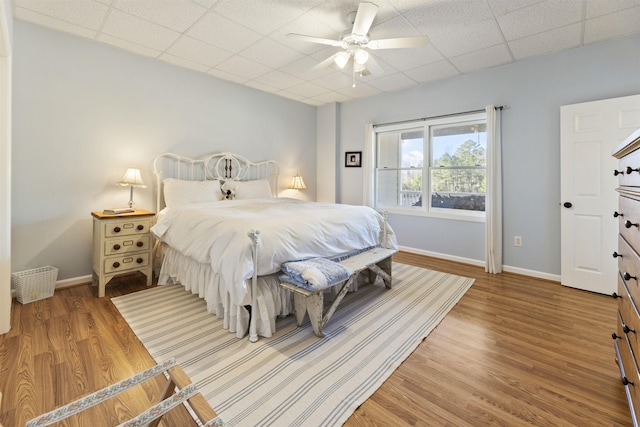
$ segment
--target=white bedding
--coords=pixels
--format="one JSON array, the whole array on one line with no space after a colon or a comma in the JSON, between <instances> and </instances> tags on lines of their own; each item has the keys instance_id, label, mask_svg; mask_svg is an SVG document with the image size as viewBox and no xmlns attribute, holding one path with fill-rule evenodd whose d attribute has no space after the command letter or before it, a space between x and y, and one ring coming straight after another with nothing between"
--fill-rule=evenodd
<instances>
[{"instance_id":1,"label":"white bedding","mask_svg":"<svg viewBox=\"0 0 640 427\"><path fill-rule=\"evenodd\" d=\"M316 203L287 198L269 198L265 199L235 200L190 204L170 208L162 212L161 219L150 229L158 239L183 255L199 263L210 265L212 270L220 275L220 292L229 296L231 304L240 306L251 304L250 286L246 283L253 275L253 264L251 250L251 241L247 234L252 230L260 231L260 240L257 275L262 276L278 272L283 262L314 257L328 257L340 255L382 243L384 218L370 207ZM392 230L387 226L387 247L397 249L397 243Z\"/></svg>"}]
</instances>

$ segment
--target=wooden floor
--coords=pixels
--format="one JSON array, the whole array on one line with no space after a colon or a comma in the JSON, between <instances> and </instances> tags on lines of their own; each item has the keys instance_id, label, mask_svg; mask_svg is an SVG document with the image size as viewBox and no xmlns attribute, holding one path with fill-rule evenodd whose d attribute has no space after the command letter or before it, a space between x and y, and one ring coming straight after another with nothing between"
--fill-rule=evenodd
<instances>
[{"instance_id":1,"label":"wooden floor","mask_svg":"<svg viewBox=\"0 0 640 427\"><path fill-rule=\"evenodd\" d=\"M393 260L422 267L475 278L475 283L442 322L371 398L366 401L347 422L346 426L521 426L629 426L631 422L610 336L615 324L616 303L610 297L563 287L557 283L508 273L489 275L481 268L400 252ZM0 337L0 422L4 427L23 426L27 420L156 364L110 302L110 297L145 289L143 276L127 278L107 286L107 297L98 300L96 289L86 285L56 291L54 298L23 305L13 301L11 331ZM68 425L109 426L140 412L159 396L158 384L137 389L118 401L112 401ZM172 413L161 426L194 426L185 410Z\"/></svg>"}]
</instances>

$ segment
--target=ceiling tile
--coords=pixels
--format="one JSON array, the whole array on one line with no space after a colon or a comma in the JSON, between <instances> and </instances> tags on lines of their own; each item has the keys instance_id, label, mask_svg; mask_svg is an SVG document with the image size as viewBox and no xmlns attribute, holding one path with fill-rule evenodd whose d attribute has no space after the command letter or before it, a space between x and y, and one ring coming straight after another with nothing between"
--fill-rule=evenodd
<instances>
[{"instance_id":1,"label":"ceiling tile","mask_svg":"<svg viewBox=\"0 0 640 427\"><path fill-rule=\"evenodd\" d=\"M622 10L634 7L640 6L640 0L627 0L605 1L596 1L592 0L587 2L586 6L587 6L586 18L588 19L599 16Z\"/></svg>"},{"instance_id":2,"label":"ceiling tile","mask_svg":"<svg viewBox=\"0 0 640 427\"><path fill-rule=\"evenodd\" d=\"M337 92L329 92L324 94L322 94L314 97L311 99L322 101L323 103L338 102L346 102L352 100L352 98Z\"/></svg>"},{"instance_id":3,"label":"ceiling tile","mask_svg":"<svg viewBox=\"0 0 640 427\"><path fill-rule=\"evenodd\" d=\"M268 67L237 55L224 62L215 67L222 71L249 79L253 79L272 70Z\"/></svg>"},{"instance_id":4,"label":"ceiling tile","mask_svg":"<svg viewBox=\"0 0 640 427\"><path fill-rule=\"evenodd\" d=\"M539 3L546 1L544 0L488 0L488 3L495 16L499 16Z\"/></svg>"},{"instance_id":5,"label":"ceiling tile","mask_svg":"<svg viewBox=\"0 0 640 427\"><path fill-rule=\"evenodd\" d=\"M235 22L252 29L264 35L271 33L278 28L295 19L310 9L316 4L320 2L319 0L291 1L238 0L237 0L220 0L213 9L217 13Z\"/></svg>"},{"instance_id":6,"label":"ceiling tile","mask_svg":"<svg viewBox=\"0 0 640 427\"><path fill-rule=\"evenodd\" d=\"M311 54L327 47L327 45L306 42L287 37L288 33L300 34L332 40L339 40L339 33L312 17L311 14L307 13L270 34L270 38L303 54Z\"/></svg>"},{"instance_id":7,"label":"ceiling tile","mask_svg":"<svg viewBox=\"0 0 640 427\"><path fill-rule=\"evenodd\" d=\"M237 52L253 44L262 38L260 34L215 13L209 12L188 30L186 34L192 37L223 49L234 52Z\"/></svg>"},{"instance_id":8,"label":"ceiling tile","mask_svg":"<svg viewBox=\"0 0 640 427\"><path fill-rule=\"evenodd\" d=\"M193 62L167 53L164 53L157 58L159 59L172 64L177 65L181 67L203 72L207 71L210 67L202 64Z\"/></svg>"},{"instance_id":9,"label":"ceiling tile","mask_svg":"<svg viewBox=\"0 0 640 427\"><path fill-rule=\"evenodd\" d=\"M151 57L158 57L162 53L160 50L154 49L139 45L135 43L123 40L103 33L103 34L98 35L97 40L128 51L141 55Z\"/></svg>"},{"instance_id":10,"label":"ceiling tile","mask_svg":"<svg viewBox=\"0 0 640 427\"><path fill-rule=\"evenodd\" d=\"M280 70L289 74L297 76L305 80L312 80L332 73L336 70L328 67L318 68L314 68L320 62L308 57L304 57L298 60L280 67Z\"/></svg>"},{"instance_id":11,"label":"ceiling tile","mask_svg":"<svg viewBox=\"0 0 640 427\"><path fill-rule=\"evenodd\" d=\"M579 22L571 25L535 35L518 39L508 43L511 51L516 60L520 60L539 55L554 52L579 46L581 41L582 33L582 26Z\"/></svg>"},{"instance_id":12,"label":"ceiling tile","mask_svg":"<svg viewBox=\"0 0 640 427\"><path fill-rule=\"evenodd\" d=\"M280 91L280 89L273 86L268 85L254 80L253 80L246 82L244 85L258 90L270 93L274 93Z\"/></svg>"},{"instance_id":13,"label":"ceiling tile","mask_svg":"<svg viewBox=\"0 0 640 427\"><path fill-rule=\"evenodd\" d=\"M273 70L273 71L266 73L255 79L257 82L271 86L280 89L286 89L303 83L303 80L283 72L277 70Z\"/></svg>"},{"instance_id":14,"label":"ceiling tile","mask_svg":"<svg viewBox=\"0 0 640 427\"><path fill-rule=\"evenodd\" d=\"M109 9L107 5L91 0L14 0L15 6L37 12L42 15L46 15L68 23L77 25L92 30L99 30L100 27Z\"/></svg>"},{"instance_id":15,"label":"ceiling tile","mask_svg":"<svg viewBox=\"0 0 640 427\"><path fill-rule=\"evenodd\" d=\"M245 77L239 76L235 74L229 73L228 72L216 69L211 69L207 71L207 74L214 76L221 79L240 84L246 83L249 79Z\"/></svg>"},{"instance_id":16,"label":"ceiling tile","mask_svg":"<svg viewBox=\"0 0 640 427\"><path fill-rule=\"evenodd\" d=\"M68 33L91 39L95 38L97 31L63 21L62 20L45 15L26 9L19 7L15 7L15 18L53 29L59 31Z\"/></svg>"},{"instance_id":17,"label":"ceiling tile","mask_svg":"<svg viewBox=\"0 0 640 427\"><path fill-rule=\"evenodd\" d=\"M187 36L183 36L174 43L167 51L169 54L197 63L207 65L209 68L215 66L231 57L232 53Z\"/></svg>"},{"instance_id":18,"label":"ceiling tile","mask_svg":"<svg viewBox=\"0 0 640 427\"><path fill-rule=\"evenodd\" d=\"M592 43L603 40L635 33L640 32L640 6L614 13L586 20L584 42L587 43Z\"/></svg>"},{"instance_id":19,"label":"ceiling tile","mask_svg":"<svg viewBox=\"0 0 640 427\"><path fill-rule=\"evenodd\" d=\"M268 66L272 68L278 68L291 62L296 61L304 57L304 55L298 52L268 38L264 38L248 48L242 51L241 55Z\"/></svg>"},{"instance_id":20,"label":"ceiling tile","mask_svg":"<svg viewBox=\"0 0 640 427\"><path fill-rule=\"evenodd\" d=\"M414 86L416 82L404 74L402 73L394 73L367 83L375 88L384 92L388 92L405 89L409 87Z\"/></svg>"},{"instance_id":21,"label":"ceiling tile","mask_svg":"<svg viewBox=\"0 0 640 427\"><path fill-rule=\"evenodd\" d=\"M376 95L381 93L381 91L366 83L361 82L357 82L355 88L351 87L340 89L337 92L345 96L356 99L359 98L364 98Z\"/></svg>"},{"instance_id":22,"label":"ceiling tile","mask_svg":"<svg viewBox=\"0 0 640 427\"><path fill-rule=\"evenodd\" d=\"M299 95L304 98L316 96L330 91L324 87L315 84L310 82L305 82L295 86L291 86L291 87L287 89L288 91Z\"/></svg>"},{"instance_id":23,"label":"ceiling tile","mask_svg":"<svg viewBox=\"0 0 640 427\"><path fill-rule=\"evenodd\" d=\"M436 50L432 43L423 48L395 49L379 50L375 52L376 57L382 58L386 63L393 64L394 68L400 71L404 71L428 64L440 61L445 58Z\"/></svg>"},{"instance_id":24,"label":"ceiling tile","mask_svg":"<svg viewBox=\"0 0 640 427\"><path fill-rule=\"evenodd\" d=\"M306 98L305 97L295 93L293 93L286 91L280 91L275 93L276 95L289 99L297 101L301 101Z\"/></svg>"},{"instance_id":25,"label":"ceiling tile","mask_svg":"<svg viewBox=\"0 0 640 427\"><path fill-rule=\"evenodd\" d=\"M434 81L448 78L461 74L448 60L444 60L435 63L426 65L410 70L405 71L404 73L416 81L422 83Z\"/></svg>"},{"instance_id":26,"label":"ceiling tile","mask_svg":"<svg viewBox=\"0 0 640 427\"><path fill-rule=\"evenodd\" d=\"M451 58L451 61L455 67L463 73L467 73L485 68L489 68L507 63L512 62L512 58L504 43L496 46L460 56L455 58Z\"/></svg>"},{"instance_id":27,"label":"ceiling tile","mask_svg":"<svg viewBox=\"0 0 640 427\"><path fill-rule=\"evenodd\" d=\"M184 32L200 18L208 10L204 7L196 4L189 0L117 0L115 4L116 8L135 16L150 21L179 32Z\"/></svg>"},{"instance_id":28,"label":"ceiling tile","mask_svg":"<svg viewBox=\"0 0 640 427\"><path fill-rule=\"evenodd\" d=\"M497 20L504 35L507 41L511 41L520 38L536 34L556 28L578 22L582 19L582 0L548 0L541 3L537 3L531 6L497 17Z\"/></svg>"},{"instance_id":29,"label":"ceiling tile","mask_svg":"<svg viewBox=\"0 0 640 427\"><path fill-rule=\"evenodd\" d=\"M397 17L372 27L370 33L370 39L374 40L381 39L403 37L414 37L423 35L415 28L402 16L397 16Z\"/></svg>"},{"instance_id":30,"label":"ceiling tile","mask_svg":"<svg viewBox=\"0 0 640 427\"><path fill-rule=\"evenodd\" d=\"M444 56L449 57L457 56L477 50L483 49L500 43L503 41L501 33L494 19L488 19L445 34L435 36L430 40Z\"/></svg>"},{"instance_id":31,"label":"ceiling tile","mask_svg":"<svg viewBox=\"0 0 640 427\"><path fill-rule=\"evenodd\" d=\"M422 33L431 37L463 28L468 25L472 25L477 22L492 18L493 16L485 0L464 0L448 1L438 0L429 2L422 7L410 12L405 15L408 21L413 25Z\"/></svg>"},{"instance_id":32,"label":"ceiling tile","mask_svg":"<svg viewBox=\"0 0 640 427\"><path fill-rule=\"evenodd\" d=\"M312 81L314 83L332 90L336 90L352 86L352 78L341 72L335 71L334 72L325 76L319 78Z\"/></svg>"},{"instance_id":33,"label":"ceiling tile","mask_svg":"<svg viewBox=\"0 0 640 427\"><path fill-rule=\"evenodd\" d=\"M152 23L117 10L112 10L102 30L103 33L125 40L135 42L141 45L155 49L163 50L169 47L181 34L156 24Z\"/></svg>"}]
</instances>

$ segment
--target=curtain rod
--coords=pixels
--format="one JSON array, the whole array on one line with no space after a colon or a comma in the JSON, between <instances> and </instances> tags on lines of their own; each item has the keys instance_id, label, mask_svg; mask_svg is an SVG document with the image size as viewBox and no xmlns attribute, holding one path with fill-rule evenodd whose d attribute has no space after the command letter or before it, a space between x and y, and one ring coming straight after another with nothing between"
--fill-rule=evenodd
<instances>
[{"instance_id":1,"label":"curtain rod","mask_svg":"<svg viewBox=\"0 0 640 427\"><path fill-rule=\"evenodd\" d=\"M421 121L426 121L426 120L442 118L468 114L474 113L485 112L487 109L479 109L475 110L463 112L453 113L441 115L436 116L426 117L415 119L407 120L392 122L378 124L374 124L373 127L400 124ZM495 109L500 110L507 108L507 106L496 106Z\"/></svg>"}]
</instances>

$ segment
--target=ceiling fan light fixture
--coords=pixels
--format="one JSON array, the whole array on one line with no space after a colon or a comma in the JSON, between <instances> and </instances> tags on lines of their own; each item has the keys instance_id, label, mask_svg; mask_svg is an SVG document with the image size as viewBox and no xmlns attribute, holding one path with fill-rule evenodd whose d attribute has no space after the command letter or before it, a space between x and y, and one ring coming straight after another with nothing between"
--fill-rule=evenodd
<instances>
[{"instance_id":1,"label":"ceiling fan light fixture","mask_svg":"<svg viewBox=\"0 0 640 427\"><path fill-rule=\"evenodd\" d=\"M357 49L354 54L354 59L356 63L361 65L365 64L368 60L369 59L369 55L365 50L361 49Z\"/></svg>"},{"instance_id":2,"label":"ceiling fan light fixture","mask_svg":"<svg viewBox=\"0 0 640 427\"><path fill-rule=\"evenodd\" d=\"M347 52L340 52L335 56L334 61L337 66L341 69L345 67L351 55Z\"/></svg>"}]
</instances>

